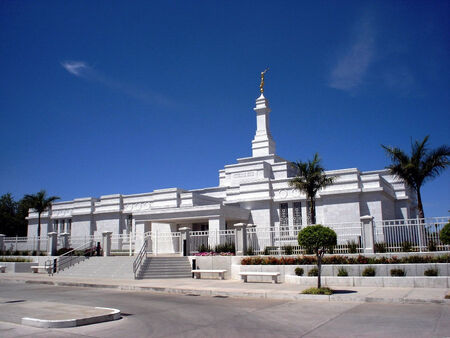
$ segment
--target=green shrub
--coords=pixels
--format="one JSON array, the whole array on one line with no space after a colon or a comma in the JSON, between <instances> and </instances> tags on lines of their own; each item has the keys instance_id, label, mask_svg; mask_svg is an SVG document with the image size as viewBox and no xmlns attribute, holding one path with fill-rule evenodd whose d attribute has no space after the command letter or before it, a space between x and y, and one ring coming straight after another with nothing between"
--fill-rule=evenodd
<instances>
[{"instance_id":1,"label":"green shrub","mask_svg":"<svg viewBox=\"0 0 450 338\"><path fill-rule=\"evenodd\" d=\"M391 269L390 271L390 275L394 277L404 277L406 274L404 270L403 269L395 268L396 269Z\"/></svg>"},{"instance_id":2,"label":"green shrub","mask_svg":"<svg viewBox=\"0 0 450 338\"><path fill-rule=\"evenodd\" d=\"M60 256L67 253L68 252L74 249L71 248L61 248L57 250L56 255L56 256Z\"/></svg>"},{"instance_id":3,"label":"green shrub","mask_svg":"<svg viewBox=\"0 0 450 338\"><path fill-rule=\"evenodd\" d=\"M444 245L450 245L450 222L446 224L445 225L440 232L440 239Z\"/></svg>"},{"instance_id":4,"label":"green shrub","mask_svg":"<svg viewBox=\"0 0 450 338\"><path fill-rule=\"evenodd\" d=\"M382 242L378 242L380 243L375 243L375 252L378 253L385 253L386 251L386 243Z\"/></svg>"},{"instance_id":5,"label":"green shrub","mask_svg":"<svg viewBox=\"0 0 450 338\"><path fill-rule=\"evenodd\" d=\"M438 272L439 272L437 268L430 268L424 271L424 276L438 276Z\"/></svg>"},{"instance_id":6,"label":"green shrub","mask_svg":"<svg viewBox=\"0 0 450 338\"><path fill-rule=\"evenodd\" d=\"M430 239L427 246L428 250L428 251L433 252L433 251L437 251L437 247L435 241L431 239Z\"/></svg>"},{"instance_id":7,"label":"green shrub","mask_svg":"<svg viewBox=\"0 0 450 338\"><path fill-rule=\"evenodd\" d=\"M250 247L252 246L248 247L244 254L244 255L248 256L252 256L256 254L255 253L252 247Z\"/></svg>"},{"instance_id":8,"label":"green shrub","mask_svg":"<svg viewBox=\"0 0 450 338\"><path fill-rule=\"evenodd\" d=\"M411 252L412 250L412 243L408 241L405 241L401 244L402 252Z\"/></svg>"},{"instance_id":9,"label":"green shrub","mask_svg":"<svg viewBox=\"0 0 450 338\"><path fill-rule=\"evenodd\" d=\"M284 253L286 255L292 255L293 253L293 246L289 245L283 247Z\"/></svg>"},{"instance_id":10,"label":"green shrub","mask_svg":"<svg viewBox=\"0 0 450 338\"><path fill-rule=\"evenodd\" d=\"M310 288L309 288L302 291L302 294L306 294L325 295L331 295L333 294L333 290L329 288L325 287L318 288L314 287Z\"/></svg>"},{"instance_id":11,"label":"green shrub","mask_svg":"<svg viewBox=\"0 0 450 338\"><path fill-rule=\"evenodd\" d=\"M264 250L264 255L270 255L270 247L268 246L266 246Z\"/></svg>"},{"instance_id":12,"label":"green shrub","mask_svg":"<svg viewBox=\"0 0 450 338\"><path fill-rule=\"evenodd\" d=\"M329 254L334 254L334 251L335 247L336 246L332 245L328 247L327 250Z\"/></svg>"},{"instance_id":13,"label":"green shrub","mask_svg":"<svg viewBox=\"0 0 450 338\"><path fill-rule=\"evenodd\" d=\"M308 273L308 276L312 277L314 276L318 276L318 268L314 267L316 268L312 268Z\"/></svg>"},{"instance_id":14,"label":"green shrub","mask_svg":"<svg viewBox=\"0 0 450 338\"><path fill-rule=\"evenodd\" d=\"M348 273L346 269L342 267L341 266L338 270L338 272L337 276L342 277L347 277L348 275Z\"/></svg>"},{"instance_id":15,"label":"green shrub","mask_svg":"<svg viewBox=\"0 0 450 338\"><path fill-rule=\"evenodd\" d=\"M376 275L376 269L370 266L368 267L367 267L363 270L362 275L362 276L367 277L372 277Z\"/></svg>"},{"instance_id":16,"label":"green shrub","mask_svg":"<svg viewBox=\"0 0 450 338\"><path fill-rule=\"evenodd\" d=\"M295 270L296 277L297 276L303 276L304 272L304 269L299 267L298 266Z\"/></svg>"},{"instance_id":17,"label":"green shrub","mask_svg":"<svg viewBox=\"0 0 450 338\"><path fill-rule=\"evenodd\" d=\"M32 262L32 260L31 259L15 257L0 257L0 262Z\"/></svg>"},{"instance_id":18,"label":"green shrub","mask_svg":"<svg viewBox=\"0 0 450 338\"><path fill-rule=\"evenodd\" d=\"M211 248L208 245L202 244L197 248L197 250L199 253L204 252L211 252Z\"/></svg>"},{"instance_id":19,"label":"green shrub","mask_svg":"<svg viewBox=\"0 0 450 338\"><path fill-rule=\"evenodd\" d=\"M235 253L235 244L230 242L222 244L220 244L215 247L214 252L219 253Z\"/></svg>"},{"instance_id":20,"label":"green shrub","mask_svg":"<svg viewBox=\"0 0 450 338\"><path fill-rule=\"evenodd\" d=\"M357 253L358 243L357 245L356 241L352 240L347 242L347 246L348 252L352 254Z\"/></svg>"}]
</instances>

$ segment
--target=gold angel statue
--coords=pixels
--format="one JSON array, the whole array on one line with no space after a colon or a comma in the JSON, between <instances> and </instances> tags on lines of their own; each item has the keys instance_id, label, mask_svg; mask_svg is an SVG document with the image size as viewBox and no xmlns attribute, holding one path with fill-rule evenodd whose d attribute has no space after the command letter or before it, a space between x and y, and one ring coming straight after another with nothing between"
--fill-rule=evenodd
<instances>
[{"instance_id":1,"label":"gold angel statue","mask_svg":"<svg viewBox=\"0 0 450 338\"><path fill-rule=\"evenodd\" d=\"M264 91L264 78L265 74L269 69L270 68L266 68L262 73L261 71L261 76L260 91L262 94Z\"/></svg>"}]
</instances>

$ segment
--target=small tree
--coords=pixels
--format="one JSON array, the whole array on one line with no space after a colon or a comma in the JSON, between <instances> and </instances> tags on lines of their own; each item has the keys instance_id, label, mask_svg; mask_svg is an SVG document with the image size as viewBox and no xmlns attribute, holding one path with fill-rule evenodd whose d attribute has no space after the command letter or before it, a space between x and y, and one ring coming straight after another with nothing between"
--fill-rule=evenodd
<instances>
[{"instance_id":1,"label":"small tree","mask_svg":"<svg viewBox=\"0 0 450 338\"><path fill-rule=\"evenodd\" d=\"M327 227L325 227L319 224L320 225L314 225L308 226L301 230L298 235L298 242L300 246L306 247L310 247L316 255L317 259L318 275L318 288L321 288L321 268L322 258L326 251L326 249L337 244L337 236L335 231Z\"/></svg>"},{"instance_id":2,"label":"small tree","mask_svg":"<svg viewBox=\"0 0 450 338\"><path fill-rule=\"evenodd\" d=\"M37 236L40 237L41 229L41 214L46 210L51 207L51 204L56 200L60 198L56 196L47 197L45 190L42 190L37 193L33 195L25 195L24 200L30 208L34 209L34 211L38 213L38 219ZM40 253L40 238L37 242L37 255L41 254Z\"/></svg>"},{"instance_id":3,"label":"small tree","mask_svg":"<svg viewBox=\"0 0 450 338\"><path fill-rule=\"evenodd\" d=\"M289 181L289 184L300 191L305 193L308 201L307 216L307 224L316 224L315 209L316 194L319 190L333 183L335 177L328 176L325 174L325 170L321 164L321 160L317 152L312 159L302 163L301 161L292 163L292 167L297 171L296 177L295 177Z\"/></svg>"},{"instance_id":4,"label":"small tree","mask_svg":"<svg viewBox=\"0 0 450 338\"><path fill-rule=\"evenodd\" d=\"M450 245L450 223L447 223L442 229L440 232L440 239L442 243L446 245Z\"/></svg>"}]
</instances>

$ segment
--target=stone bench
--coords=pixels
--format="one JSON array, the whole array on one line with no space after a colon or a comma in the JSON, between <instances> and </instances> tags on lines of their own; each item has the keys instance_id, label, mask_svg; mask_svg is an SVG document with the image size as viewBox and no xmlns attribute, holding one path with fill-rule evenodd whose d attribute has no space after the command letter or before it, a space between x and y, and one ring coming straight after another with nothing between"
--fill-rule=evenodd
<instances>
[{"instance_id":1,"label":"stone bench","mask_svg":"<svg viewBox=\"0 0 450 338\"><path fill-rule=\"evenodd\" d=\"M278 283L278 277L280 276L280 272L240 272L239 274L244 282L244 283L247 282L247 277L250 276L268 276L272 277L272 283Z\"/></svg>"},{"instance_id":2,"label":"stone bench","mask_svg":"<svg viewBox=\"0 0 450 338\"><path fill-rule=\"evenodd\" d=\"M201 279L201 273L217 273L222 281L223 279L224 281L224 273L228 270L192 270L193 275L194 273L194 278L197 279Z\"/></svg>"},{"instance_id":3,"label":"stone bench","mask_svg":"<svg viewBox=\"0 0 450 338\"><path fill-rule=\"evenodd\" d=\"M6 266L0 266L0 271L1 273L5 273L6 271Z\"/></svg>"},{"instance_id":4,"label":"stone bench","mask_svg":"<svg viewBox=\"0 0 450 338\"><path fill-rule=\"evenodd\" d=\"M48 273L52 272L51 271L51 267L49 266L50 267L42 266L31 266L32 272L34 273L38 273L40 269L41 270L45 270Z\"/></svg>"}]
</instances>

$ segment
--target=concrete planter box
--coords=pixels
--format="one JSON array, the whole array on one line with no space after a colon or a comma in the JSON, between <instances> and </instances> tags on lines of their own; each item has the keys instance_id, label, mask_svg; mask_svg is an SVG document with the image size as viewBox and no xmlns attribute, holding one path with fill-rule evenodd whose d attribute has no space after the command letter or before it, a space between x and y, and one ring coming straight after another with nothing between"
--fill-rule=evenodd
<instances>
[{"instance_id":1,"label":"concrete planter box","mask_svg":"<svg viewBox=\"0 0 450 338\"><path fill-rule=\"evenodd\" d=\"M352 287L394 287L409 288L413 287L418 288L448 288L450 285L450 277L418 277L420 276L412 277L336 277L326 276L321 278L322 286L337 287L341 286ZM305 286L317 286L317 277L302 277L291 275L285 275L285 283L295 284Z\"/></svg>"},{"instance_id":2,"label":"concrete planter box","mask_svg":"<svg viewBox=\"0 0 450 338\"><path fill-rule=\"evenodd\" d=\"M31 267L32 266L36 266L37 264L38 263L30 262L0 262L0 265L5 266L6 266L6 272L9 273L28 273L32 272Z\"/></svg>"},{"instance_id":3,"label":"concrete planter box","mask_svg":"<svg viewBox=\"0 0 450 338\"><path fill-rule=\"evenodd\" d=\"M390 271L393 269L401 269L405 271L407 277L424 277L424 271L430 268L437 268L439 272L438 276L442 277L449 276L449 263L429 263L425 264L355 264L333 265L322 265L322 277L333 276L337 276L339 268L344 268L348 273L349 277L355 277L360 276L365 268L369 266L375 268L376 272L376 277L390 277ZM284 282L284 275L295 275L295 269L298 267L303 268L304 272L304 276L308 276L308 272L314 268L316 268L316 265L240 265L240 271L275 272L273 271L281 272L280 280Z\"/></svg>"}]
</instances>

